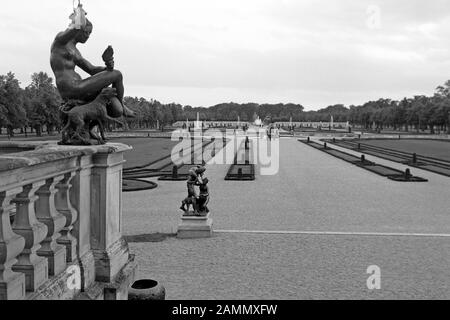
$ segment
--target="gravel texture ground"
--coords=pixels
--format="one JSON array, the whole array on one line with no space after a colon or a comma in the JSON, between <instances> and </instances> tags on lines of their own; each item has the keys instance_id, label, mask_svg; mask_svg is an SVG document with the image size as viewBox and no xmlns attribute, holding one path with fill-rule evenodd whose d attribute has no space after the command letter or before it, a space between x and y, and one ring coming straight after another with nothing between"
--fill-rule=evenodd
<instances>
[{"instance_id":1,"label":"gravel texture ground","mask_svg":"<svg viewBox=\"0 0 450 320\"><path fill-rule=\"evenodd\" d=\"M193 300L220 299L403 299L450 299L450 271L448 267L450 262L450 239L398 237L296 235L234 234L218 233L213 238L200 240L179 240L172 238L160 243L139 243L130 245L137 257L141 277L156 279L166 287L167 299ZM369 290L366 283L369 276L366 269L373 264L381 268L381 290Z\"/></svg>"}]
</instances>

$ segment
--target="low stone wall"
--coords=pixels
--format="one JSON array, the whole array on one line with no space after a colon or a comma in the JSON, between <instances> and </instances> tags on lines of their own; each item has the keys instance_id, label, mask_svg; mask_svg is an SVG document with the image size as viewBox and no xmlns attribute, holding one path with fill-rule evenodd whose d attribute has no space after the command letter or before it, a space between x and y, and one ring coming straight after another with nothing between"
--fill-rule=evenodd
<instances>
[{"instance_id":1,"label":"low stone wall","mask_svg":"<svg viewBox=\"0 0 450 320\"><path fill-rule=\"evenodd\" d=\"M13 148L26 151L0 155L0 300L35 299L126 299L129 285L133 280L136 267L133 256L129 254L128 246L122 236L122 177L123 153L132 148L122 144L82 147L59 146L54 143L7 143L0 143L0 148Z\"/></svg>"}]
</instances>

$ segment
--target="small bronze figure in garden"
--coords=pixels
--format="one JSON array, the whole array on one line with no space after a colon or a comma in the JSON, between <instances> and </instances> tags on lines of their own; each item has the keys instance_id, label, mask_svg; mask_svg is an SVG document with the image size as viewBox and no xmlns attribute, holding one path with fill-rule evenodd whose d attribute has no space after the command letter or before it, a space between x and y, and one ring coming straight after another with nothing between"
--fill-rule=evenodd
<instances>
[{"instance_id":1,"label":"small bronze figure in garden","mask_svg":"<svg viewBox=\"0 0 450 320\"><path fill-rule=\"evenodd\" d=\"M206 169L204 166L198 166L190 169L189 172L187 182L188 195L182 202L180 209L184 211L185 215L203 215L209 211L206 206L209 201L209 190L207 186L208 180L207 178L203 178L203 175ZM198 196L194 186L200 187L200 195ZM191 213L190 209L191 204L194 209Z\"/></svg>"}]
</instances>

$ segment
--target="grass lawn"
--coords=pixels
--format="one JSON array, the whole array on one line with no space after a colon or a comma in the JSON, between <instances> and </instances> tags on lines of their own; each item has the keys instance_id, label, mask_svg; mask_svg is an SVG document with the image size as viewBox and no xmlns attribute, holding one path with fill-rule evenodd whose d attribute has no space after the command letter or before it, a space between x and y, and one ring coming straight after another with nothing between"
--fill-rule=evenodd
<instances>
[{"instance_id":1,"label":"grass lawn","mask_svg":"<svg viewBox=\"0 0 450 320\"><path fill-rule=\"evenodd\" d=\"M114 142L126 144L132 146L133 150L125 152L124 157L127 162L124 164L124 168L129 168L146 165L171 154L172 150L179 142L177 141L173 141L168 138L159 138L137 137L127 138L119 138L111 139L110 142ZM197 139L194 143L196 145L202 141Z\"/></svg>"},{"instance_id":2,"label":"grass lawn","mask_svg":"<svg viewBox=\"0 0 450 320\"><path fill-rule=\"evenodd\" d=\"M420 155L432 157L448 161L450 161L450 142L434 140L416 140L412 139L396 140L381 140L368 140L360 141L366 144L378 147L382 147L396 150L409 153L416 153Z\"/></svg>"},{"instance_id":3,"label":"grass lawn","mask_svg":"<svg viewBox=\"0 0 450 320\"><path fill-rule=\"evenodd\" d=\"M124 168L128 168L133 167L144 165L159 159L165 156L170 155L173 147L180 142L176 141L171 141L171 139L163 138L145 138L118 138L110 140L110 142L114 142L126 144L132 146L133 150L129 151L124 154L125 160L128 161L124 164Z\"/></svg>"}]
</instances>

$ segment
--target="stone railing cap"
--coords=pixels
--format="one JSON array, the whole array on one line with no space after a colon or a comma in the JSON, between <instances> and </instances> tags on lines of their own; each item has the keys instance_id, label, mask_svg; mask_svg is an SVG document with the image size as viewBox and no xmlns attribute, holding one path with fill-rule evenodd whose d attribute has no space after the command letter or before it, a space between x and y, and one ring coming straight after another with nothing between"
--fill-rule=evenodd
<instances>
[{"instance_id":1,"label":"stone railing cap","mask_svg":"<svg viewBox=\"0 0 450 320\"><path fill-rule=\"evenodd\" d=\"M109 154L131 150L133 147L119 143L109 143L104 145L92 146L61 146L54 142L1 142L0 147L13 148L19 148L28 149L33 148L35 149L21 152L0 155L0 172L36 165L47 162L51 162L80 156L100 153L101 154Z\"/></svg>"}]
</instances>

